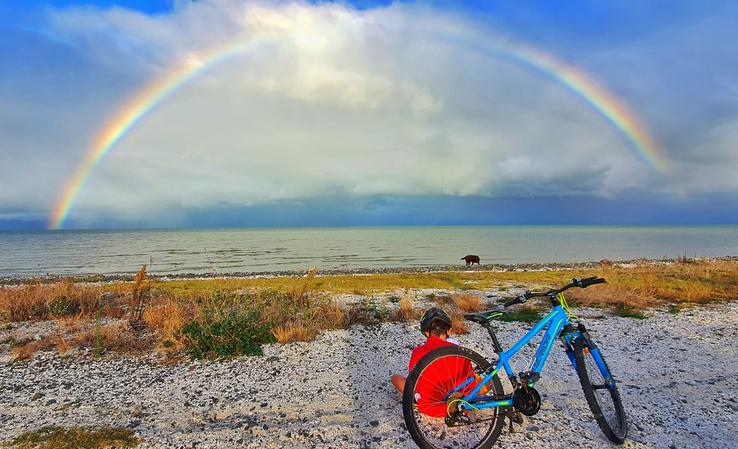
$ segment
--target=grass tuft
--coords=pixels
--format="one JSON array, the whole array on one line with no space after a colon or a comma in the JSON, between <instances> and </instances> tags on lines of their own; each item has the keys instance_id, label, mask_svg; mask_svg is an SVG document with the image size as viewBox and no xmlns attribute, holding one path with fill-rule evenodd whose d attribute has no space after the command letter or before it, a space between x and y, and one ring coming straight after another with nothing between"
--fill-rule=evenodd
<instances>
[{"instance_id":1,"label":"grass tuft","mask_svg":"<svg viewBox=\"0 0 738 449\"><path fill-rule=\"evenodd\" d=\"M92 449L115 448L136 448L141 441L131 429L104 427L93 428L75 427L65 428L54 426L49 426L33 431L24 433L12 440L11 446L20 449Z\"/></svg>"},{"instance_id":2,"label":"grass tuft","mask_svg":"<svg viewBox=\"0 0 738 449\"><path fill-rule=\"evenodd\" d=\"M624 303L619 303L614 306L614 311L618 316L639 319L644 319L647 317L638 310Z\"/></svg>"},{"instance_id":3,"label":"grass tuft","mask_svg":"<svg viewBox=\"0 0 738 449\"><path fill-rule=\"evenodd\" d=\"M272 332L278 343L286 343L300 341L309 341L314 339L318 333L317 327L307 325L301 322L299 323L289 323L275 327Z\"/></svg>"},{"instance_id":4,"label":"grass tuft","mask_svg":"<svg viewBox=\"0 0 738 449\"><path fill-rule=\"evenodd\" d=\"M217 306L211 305L203 309L199 317L185 325L182 329L182 333L185 339L185 350L193 359L231 357L239 355L262 355L261 343L273 342L274 338L268 326L263 322L256 311L238 304L230 304L222 303Z\"/></svg>"},{"instance_id":5,"label":"grass tuft","mask_svg":"<svg viewBox=\"0 0 738 449\"><path fill-rule=\"evenodd\" d=\"M541 313L536 307L525 305L523 305L514 309L508 309L497 319L506 322L524 322L531 323L539 321L542 317Z\"/></svg>"},{"instance_id":6,"label":"grass tuft","mask_svg":"<svg viewBox=\"0 0 738 449\"><path fill-rule=\"evenodd\" d=\"M468 293L461 293L459 294L454 294L451 298L454 305L459 309L464 312L474 312L482 310L484 306L479 295Z\"/></svg>"},{"instance_id":7,"label":"grass tuft","mask_svg":"<svg viewBox=\"0 0 738 449\"><path fill-rule=\"evenodd\" d=\"M462 314L455 310L454 310L449 313L452 320L452 324L451 333L456 335L467 334L469 331L468 325Z\"/></svg>"},{"instance_id":8,"label":"grass tuft","mask_svg":"<svg viewBox=\"0 0 738 449\"><path fill-rule=\"evenodd\" d=\"M406 294L399 301L399 307L393 313L391 319L394 321L409 321L418 318L418 313L414 307L414 300L411 296Z\"/></svg>"}]
</instances>

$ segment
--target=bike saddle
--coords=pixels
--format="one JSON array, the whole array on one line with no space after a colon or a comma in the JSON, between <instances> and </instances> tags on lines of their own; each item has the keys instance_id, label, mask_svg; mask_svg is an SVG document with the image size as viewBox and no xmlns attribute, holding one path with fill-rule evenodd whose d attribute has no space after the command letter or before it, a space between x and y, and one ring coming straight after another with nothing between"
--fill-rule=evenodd
<instances>
[{"instance_id":1,"label":"bike saddle","mask_svg":"<svg viewBox=\"0 0 738 449\"><path fill-rule=\"evenodd\" d=\"M464 319L474 322L485 325L493 319L502 315L502 312L495 310L491 310L482 312L474 313L468 313L464 315Z\"/></svg>"}]
</instances>

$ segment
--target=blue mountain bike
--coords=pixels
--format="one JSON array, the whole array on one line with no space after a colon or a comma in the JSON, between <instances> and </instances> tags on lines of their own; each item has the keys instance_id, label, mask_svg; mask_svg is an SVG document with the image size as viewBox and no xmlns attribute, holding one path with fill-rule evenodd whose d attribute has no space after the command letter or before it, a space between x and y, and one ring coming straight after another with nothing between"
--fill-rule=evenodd
<instances>
[{"instance_id":1,"label":"blue mountain bike","mask_svg":"<svg viewBox=\"0 0 738 449\"><path fill-rule=\"evenodd\" d=\"M627 435L626 415L612 374L601 352L584 326L572 313L563 294L565 290L574 287L584 288L606 281L602 278L593 277L575 280L564 287L543 292L527 292L497 308L486 312L465 314L466 319L480 324L487 329L498 360L494 364L468 348L453 346L436 349L422 358L408 376L403 393L403 412L407 429L418 446L423 449L458 448L490 448L500 436L506 416L512 429L513 422L522 423L522 415L533 416L540 410L541 398L534 386L539 379L546 360L556 340L560 339L567 355L579 378L585 397L597 423L608 439L615 443L623 443ZM551 301L553 309L510 349L504 352L492 327L493 320L502 316L505 308L525 302L534 297L545 297ZM526 372L514 373L509 360L540 332L544 333L534 357ZM506 394L497 374L504 369L512 388L512 393Z\"/></svg>"}]
</instances>

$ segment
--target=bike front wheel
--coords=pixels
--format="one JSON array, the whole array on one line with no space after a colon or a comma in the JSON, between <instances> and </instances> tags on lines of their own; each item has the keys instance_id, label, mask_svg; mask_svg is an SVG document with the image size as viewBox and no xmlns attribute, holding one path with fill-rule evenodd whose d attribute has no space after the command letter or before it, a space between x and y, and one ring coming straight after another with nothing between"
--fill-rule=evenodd
<instances>
[{"instance_id":1,"label":"bike front wheel","mask_svg":"<svg viewBox=\"0 0 738 449\"><path fill-rule=\"evenodd\" d=\"M599 349L583 336L574 341L574 352L576 363L576 370L587 402L600 428L610 441L621 445L627 437L627 421L622 401L612 374Z\"/></svg>"},{"instance_id":2,"label":"bike front wheel","mask_svg":"<svg viewBox=\"0 0 738 449\"><path fill-rule=\"evenodd\" d=\"M418 446L422 449L458 448L481 449L490 449L501 433L503 425L503 416L499 408L488 408L472 409L462 412L463 416L455 415L454 401L467 394L482 380L481 373L490 365L483 357L470 349L457 346L449 346L434 350L420 360L407 378L403 394L403 414L408 431ZM503 396L503 388L499 379L497 374L479 390L482 395L494 398ZM466 386L456 393L451 392L474 376Z\"/></svg>"}]
</instances>

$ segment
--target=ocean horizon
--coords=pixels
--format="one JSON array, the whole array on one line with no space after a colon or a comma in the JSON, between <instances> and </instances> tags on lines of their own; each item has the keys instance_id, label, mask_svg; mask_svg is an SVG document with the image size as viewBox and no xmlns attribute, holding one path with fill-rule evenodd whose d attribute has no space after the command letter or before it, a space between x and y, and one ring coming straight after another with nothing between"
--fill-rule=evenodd
<instances>
[{"instance_id":1,"label":"ocean horizon","mask_svg":"<svg viewBox=\"0 0 738 449\"><path fill-rule=\"evenodd\" d=\"M0 231L0 277L48 275L115 275L135 272L142 264L147 264L151 273L160 275L246 272L251 273L304 270L312 267L324 270L407 268L429 266L463 265L462 257L468 254L480 255L482 264L563 263L644 258L709 257L738 255L738 225L471 225L463 226L326 227L280 228L134 229L107 229L40 231Z\"/></svg>"}]
</instances>

